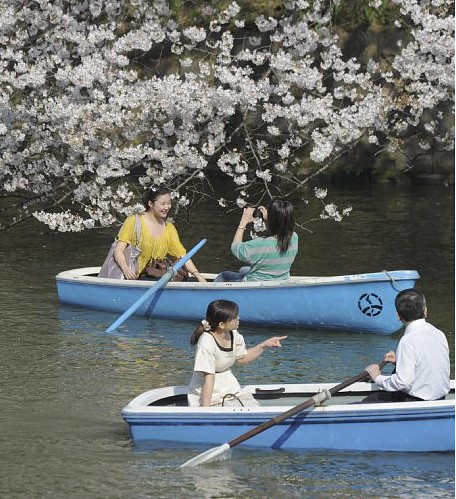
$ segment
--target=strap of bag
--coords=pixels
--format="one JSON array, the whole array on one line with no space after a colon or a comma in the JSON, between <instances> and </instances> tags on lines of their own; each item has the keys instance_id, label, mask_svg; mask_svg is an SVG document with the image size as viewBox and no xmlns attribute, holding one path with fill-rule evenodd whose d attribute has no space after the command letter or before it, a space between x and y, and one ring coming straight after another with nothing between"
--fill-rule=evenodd
<instances>
[{"instance_id":1,"label":"strap of bag","mask_svg":"<svg viewBox=\"0 0 456 499\"><path fill-rule=\"evenodd\" d=\"M138 214L135 214L135 223L132 241L132 246L137 246L140 240L141 236L141 225L140 218ZM114 242L118 242L119 238L119 235L122 230L123 225L119 230Z\"/></svg>"},{"instance_id":2,"label":"strap of bag","mask_svg":"<svg viewBox=\"0 0 456 499\"><path fill-rule=\"evenodd\" d=\"M135 214L135 225L132 243L135 246L137 246L140 240L141 236L141 225L140 218L138 214Z\"/></svg>"}]
</instances>

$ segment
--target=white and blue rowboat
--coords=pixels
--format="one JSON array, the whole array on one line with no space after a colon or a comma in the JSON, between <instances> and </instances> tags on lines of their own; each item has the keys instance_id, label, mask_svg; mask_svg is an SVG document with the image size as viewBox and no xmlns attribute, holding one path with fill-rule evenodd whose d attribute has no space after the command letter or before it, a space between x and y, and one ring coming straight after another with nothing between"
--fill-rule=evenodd
<instances>
[{"instance_id":1,"label":"white and blue rowboat","mask_svg":"<svg viewBox=\"0 0 456 499\"><path fill-rule=\"evenodd\" d=\"M240 306L240 317L242 322L260 325L275 325L319 329L392 334L402 326L395 313L394 300L399 291L413 287L419 275L414 269L328 277L302 277L294 276L285 281L266 282L170 282L136 310L135 314L149 317L198 321L205 316L207 306L213 299L225 299L237 302ZM99 266L65 271L55 276L60 303L94 309L123 313L153 285L150 281L109 279L97 277ZM213 279L216 274L202 274L208 279Z\"/></svg>"},{"instance_id":2,"label":"white and blue rowboat","mask_svg":"<svg viewBox=\"0 0 456 499\"><path fill-rule=\"evenodd\" d=\"M262 448L308 450L325 449L359 451L393 451L406 452L455 451L455 414L454 381L451 382L452 390L445 400L396 403L358 403L377 386L371 383L358 382L339 392L320 406L311 408L277 424L247 440L240 445ZM292 408L321 390L332 388L335 384L248 385L244 388L254 394L261 407L188 407L186 400L187 388L181 386L167 387L148 391L133 399L122 411L122 416L129 425L132 443L149 442L174 442L192 444L218 445L229 441Z\"/></svg>"}]
</instances>

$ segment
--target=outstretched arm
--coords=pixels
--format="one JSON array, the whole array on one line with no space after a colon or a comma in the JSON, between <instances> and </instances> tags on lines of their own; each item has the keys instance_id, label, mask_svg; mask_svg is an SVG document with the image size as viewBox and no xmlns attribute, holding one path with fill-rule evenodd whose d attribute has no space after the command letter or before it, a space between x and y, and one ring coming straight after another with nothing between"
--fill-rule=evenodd
<instances>
[{"instance_id":1,"label":"outstretched arm","mask_svg":"<svg viewBox=\"0 0 456 499\"><path fill-rule=\"evenodd\" d=\"M268 339L252 348L248 350L246 356L241 359L236 360L240 364L248 364L252 362L256 359L268 348L277 348L281 347L281 341L287 338L287 336L282 336L280 337L273 337Z\"/></svg>"}]
</instances>

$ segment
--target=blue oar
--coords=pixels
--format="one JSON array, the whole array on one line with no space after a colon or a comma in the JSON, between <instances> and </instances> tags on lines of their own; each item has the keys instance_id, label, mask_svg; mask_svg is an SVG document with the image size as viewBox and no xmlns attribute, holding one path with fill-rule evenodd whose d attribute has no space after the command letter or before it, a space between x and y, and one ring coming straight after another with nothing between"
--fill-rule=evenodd
<instances>
[{"instance_id":1,"label":"blue oar","mask_svg":"<svg viewBox=\"0 0 456 499\"><path fill-rule=\"evenodd\" d=\"M172 277L195 253L206 243L206 239L203 239L196 245L183 257L174 264L166 273L133 304L110 326L106 330L107 333L112 332L133 314L146 300L150 298L159 290L168 283L168 282Z\"/></svg>"}]
</instances>

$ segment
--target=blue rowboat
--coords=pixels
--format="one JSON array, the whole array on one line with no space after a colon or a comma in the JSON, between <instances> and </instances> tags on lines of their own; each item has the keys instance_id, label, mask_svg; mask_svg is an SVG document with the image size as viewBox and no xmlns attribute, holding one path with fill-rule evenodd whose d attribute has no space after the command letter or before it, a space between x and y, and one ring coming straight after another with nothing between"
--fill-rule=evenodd
<instances>
[{"instance_id":1,"label":"blue rowboat","mask_svg":"<svg viewBox=\"0 0 456 499\"><path fill-rule=\"evenodd\" d=\"M286 281L225 283L171 282L161 289L149 300L136 310L135 314L149 317L198 321L205 316L207 306L213 299L225 299L235 301L240 305L240 317L243 322L259 325L273 325L321 329L392 334L402 326L395 313L394 298L400 290L413 287L419 275L414 269L328 277L292 277ZM149 281L116 280L96 277L100 267L91 267L66 271L55 276L60 303L94 309L122 313L144 294L153 283ZM216 274L204 274L210 280Z\"/></svg>"},{"instance_id":2,"label":"blue rowboat","mask_svg":"<svg viewBox=\"0 0 456 499\"><path fill-rule=\"evenodd\" d=\"M450 393L445 400L396 403L359 403L366 395L377 388L374 384L358 382L343 390L320 406L308 409L289 419L284 421L245 441L240 445L264 448L309 450L322 449L368 451L397 451L406 452L455 451L455 415L454 382ZM336 384L314 384L255 385L243 387L255 395L261 407L188 407L186 403L187 387L177 386L150 390L133 399L122 411L122 417L128 423L133 443L152 441L215 445L229 441L290 409L323 389L329 389Z\"/></svg>"}]
</instances>

